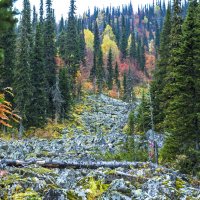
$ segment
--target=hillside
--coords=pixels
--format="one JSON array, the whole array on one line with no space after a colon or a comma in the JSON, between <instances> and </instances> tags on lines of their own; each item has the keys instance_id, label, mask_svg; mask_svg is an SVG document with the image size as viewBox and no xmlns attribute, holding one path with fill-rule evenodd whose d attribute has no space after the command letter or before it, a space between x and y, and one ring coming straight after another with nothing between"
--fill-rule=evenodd
<instances>
[{"instance_id":1,"label":"hillside","mask_svg":"<svg viewBox=\"0 0 200 200\"><path fill-rule=\"evenodd\" d=\"M124 102L101 95L99 96L90 96L82 103L83 109L76 117L80 126L73 126L66 128L62 131L60 139L49 140L33 138L16 141L0 141L0 163L4 163L4 158L14 160L30 161L35 159L42 161L62 161L71 162L88 163L88 167L83 167L79 169L75 165L66 169L41 168L36 164L27 164L20 168L12 167L8 167L4 164L1 164L0 179L0 199L14 199L12 200L25 199L61 200L67 199L71 200L80 199L94 199L111 200L122 199L127 200L136 199L140 200L151 199L178 199L182 200L187 199L200 199L199 181L198 180L167 168L146 162L142 163L135 163L129 166L112 168L106 167L92 167L90 162L97 163L107 158L108 153L113 154L124 151L124 145L128 139L127 135L123 132L123 128L127 122L130 107ZM137 136L135 139L136 144L139 142ZM142 140L140 146L146 141ZM114 165L118 163L110 162Z\"/></svg>"}]
</instances>

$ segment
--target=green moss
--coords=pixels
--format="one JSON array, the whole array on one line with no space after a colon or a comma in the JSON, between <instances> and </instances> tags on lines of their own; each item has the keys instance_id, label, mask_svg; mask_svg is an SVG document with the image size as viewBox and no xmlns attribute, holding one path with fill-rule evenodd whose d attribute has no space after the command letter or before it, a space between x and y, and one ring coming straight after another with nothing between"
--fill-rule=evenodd
<instances>
[{"instance_id":1,"label":"green moss","mask_svg":"<svg viewBox=\"0 0 200 200\"><path fill-rule=\"evenodd\" d=\"M104 172L106 175L115 175L116 174L116 170L112 170L110 169Z\"/></svg>"},{"instance_id":2,"label":"green moss","mask_svg":"<svg viewBox=\"0 0 200 200\"><path fill-rule=\"evenodd\" d=\"M82 200L82 198L81 198L72 190L70 190L67 194L67 198L70 200Z\"/></svg>"},{"instance_id":3,"label":"green moss","mask_svg":"<svg viewBox=\"0 0 200 200\"><path fill-rule=\"evenodd\" d=\"M104 184L102 180L95 180L94 177L88 177L84 179L81 179L83 180L79 183L83 186L84 189L88 190L87 198L88 200L92 200L96 199L102 195L102 194L108 190L109 184Z\"/></svg>"},{"instance_id":4,"label":"green moss","mask_svg":"<svg viewBox=\"0 0 200 200\"><path fill-rule=\"evenodd\" d=\"M12 200L42 200L42 198L38 195L39 194L31 189L27 189L24 193L19 193L15 194L12 196Z\"/></svg>"},{"instance_id":5,"label":"green moss","mask_svg":"<svg viewBox=\"0 0 200 200\"><path fill-rule=\"evenodd\" d=\"M184 186L185 182L182 180L177 178L177 179L175 183L176 189L178 189L178 190L182 188L184 188Z\"/></svg>"},{"instance_id":6,"label":"green moss","mask_svg":"<svg viewBox=\"0 0 200 200\"><path fill-rule=\"evenodd\" d=\"M169 182L170 181L163 181L162 184L168 186Z\"/></svg>"},{"instance_id":7,"label":"green moss","mask_svg":"<svg viewBox=\"0 0 200 200\"><path fill-rule=\"evenodd\" d=\"M38 168L31 168L30 170L34 171L33 172L41 175L46 174L54 174L53 170L48 169L46 168L40 167Z\"/></svg>"}]
</instances>

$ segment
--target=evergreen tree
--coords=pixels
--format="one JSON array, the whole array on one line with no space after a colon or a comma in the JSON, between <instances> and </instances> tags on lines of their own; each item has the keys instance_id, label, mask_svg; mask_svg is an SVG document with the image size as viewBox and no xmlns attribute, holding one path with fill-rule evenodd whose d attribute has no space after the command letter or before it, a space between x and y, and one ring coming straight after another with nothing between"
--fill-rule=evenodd
<instances>
[{"instance_id":1,"label":"evergreen tree","mask_svg":"<svg viewBox=\"0 0 200 200\"><path fill-rule=\"evenodd\" d=\"M33 96L31 110L32 108L31 114L32 112L31 121L31 125L37 127L42 127L46 122L47 117L48 97L47 86L47 82L45 74L45 66L44 53L44 49L41 47L44 47L44 44L42 30L42 25L41 23L37 25L36 30L35 43L33 53L33 63L32 76Z\"/></svg>"},{"instance_id":2,"label":"evergreen tree","mask_svg":"<svg viewBox=\"0 0 200 200\"><path fill-rule=\"evenodd\" d=\"M103 65L103 55L101 47L98 54L97 69L97 82L99 93L101 93L103 89L104 79L105 77L105 73Z\"/></svg>"},{"instance_id":3,"label":"evergreen tree","mask_svg":"<svg viewBox=\"0 0 200 200\"><path fill-rule=\"evenodd\" d=\"M107 70L108 68L108 78L107 83L109 91L110 90L112 90L113 84L113 64L112 66L113 58L112 51L110 48L107 62L107 68L108 66Z\"/></svg>"},{"instance_id":4,"label":"evergreen tree","mask_svg":"<svg viewBox=\"0 0 200 200\"><path fill-rule=\"evenodd\" d=\"M145 51L144 44L143 42L139 48L140 48L140 53L139 57L140 55L139 59L140 57L140 63L139 61L140 65L140 68L143 72L145 69L145 65L146 61L145 56Z\"/></svg>"},{"instance_id":5,"label":"evergreen tree","mask_svg":"<svg viewBox=\"0 0 200 200\"><path fill-rule=\"evenodd\" d=\"M47 80L48 86L49 97L48 112L49 116L53 118L54 116L55 109L54 108L53 101L52 90L55 85L56 81L56 67L55 58L56 54L55 39L55 29L53 15L52 8L52 4L51 0L47 0L46 3L46 17L44 31L44 45L45 69L45 75Z\"/></svg>"},{"instance_id":6,"label":"evergreen tree","mask_svg":"<svg viewBox=\"0 0 200 200\"><path fill-rule=\"evenodd\" d=\"M129 113L128 122L128 128L127 132L129 135L134 134L135 128L135 116L134 111L132 111Z\"/></svg>"},{"instance_id":7,"label":"evergreen tree","mask_svg":"<svg viewBox=\"0 0 200 200\"><path fill-rule=\"evenodd\" d=\"M37 16L36 9L34 5L33 7L33 11L32 24L32 30L34 34L36 32L37 20L38 22Z\"/></svg>"},{"instance_id":8,"label":"evergreen tree","mask_svg":"<svg viewBox=\"0 0 200 200\"><path fill-rule=\"evenodd\" d=\"M94 88L95 86L95 84L97 76L97 62L98 58L97 58L99 53L100 47L99 29L98 28L97 22L95 23L94 34L94 50L93 61L93 65L90 73L90 77L94 84Z\"/></svg>"},{"instance_id":9,"label":"evergreen tree","mask_svg":"<svg viewBox=\"0 0 200 200\"><path fill-rule=\"evenodd\" d=\"M122 60L126 58L127 52L127 42L128 44L127 35L126 28L125 17L126 16L122 15L122 27L121 40L120 47L122 55Z\"/></svg>"},{"instance_id":10,"label":"evergreen tree","mask_svg":"<svg viewBox=\"0 0 200 200\"><path fill-rule=\"evenodd\" d=\"M66 63L69 70L69 74L71 78L70 83L73 94L75 97L76 91L76 85L75 81L77 72L79 68L80 61L79 52L79 41L77 27L77 21L75 16L76 8L75 4L75 0L70 0L70 8L68 17L68 21L67 32L65 42L65 52L64 59Z\"/></svg>"},{"instance_id":11,"label":"evergreen tree","mask_svg":"<svg viewBox=\"0 0 200 200\"><path fill-rule=\"evenodd\" d=\"M68 115L68 113L71 108L73 102L72 100L72 96L70 88L70 79L69 77L67 68L64 68L60 70L59 77L59 86L62 96L63 101L61 109L61 114L62 118L66 118Z\"/></svg>"},{"instance_id":12,"label":"evergreen tree","mask_svg":"<svg viewBox=\"0 0 200 200\"><path fill-rule=\"evenodd\" d=\"M136 47L135 38L135 34L136 33L132 32L131 37L130 53L129 57L130 55L130 59L136 59Z\"/></svg>"},{"instance_id":13,"label":"evergreen tree","mask_svg":"<svg viewBox=\"0 0 200 200\"><path fill-rule=\"evenodd\" d=\"M115 83L117 87L118 93L120 90L120 86L119 73L119 69L118 64L116 61L115 70L114 76L115 80Z\"/></svg>"},{"instance_id":14,"label":"evergreen tree","mask_svg":"<svg viewBox=\"0 0 200 200\"><path fill-rule=\"evenodd\" d=\"M14 27L12 27L10 28L0 36L0 45L4 50L4 58L2 63L0 63L0 72L1 76L0 83L0 88L2 89L8 87L12 87L13 85L13 72L15 64L15 58L16 40L16 36L15 32Z\"/></svg>"},{"instance_id":15,"label":"evergreen tree","mask_svg":"<svg viewBox=\"0 0 200 200\"><path fill-rule=\"evenodd\" d=\"M127 84L126 90L127 94L126 95L126 99L123 99L128 102L133 102L134 98L135 98L133 92L133 81L132 72L129 66L129 69L127 77L127 81L126 86Z\"/></svg>"},{"instance_id":16,"label":"evergreen tree","mask_svg":"<svg viewBox=\"0 0 200 200\"><path fill-rule=\"evenodd\" d=\"M187 143L185 143L186 139L185 131L182 129L185 125L187 117L186 109L184 108L181 113L182 105L188 107L183 100L187 95L187 91L181 91L182 83L181 84L182 79L187 80L186 77L182 77L182 62L183 64L181 53L182 52L181 48L183 40L182 35L182 28L181 5L181 0L175 0L173 7L173 13L171 33L170 40L171 49L170 50L170 57L169 64L167 67L167 75L165 79L166 81L165 87L163 91L164 96L168 97L164 111L165 115L166 115L165 120L165 125L166 129L170 134L167 139L165 145L163 149L163 156L165 156L165 159L168 160L174 159L177 154L183 152L187 145Z\"/></svg>"},{"instance_id":17,"label":"evergreen tree","mask_svg":"<svg viewBox=\"0 0 200 200\"><path fill-rule=\"evenodd\" d=\"M169 129L171 134L168 138L167 142L163 151L167 154L167 158L169 158L168 152L171 154L170 158L174 158L175 155L187 152L190 148L199 150L199 140L200 136L199 131L199 121L200 105L199 103L200 91L199 87L200 83L200 69L199 56L200 50L199 43L200 45L199 28L199 21L200 19L198 14L198 4L196 0L190 2L186 19L183 24L183 33L182 42L180 46L180 56L179 65L177 65L174 74L176 78L174 82L175 92L173 98L170 103L168 110L168 117L166 119L166 123L169 123ZM176 121L172 122L171 120L176 118ZM170 150L166 149L170 146ZM181 60L182 57L185 60ZM171 110L173 109L173 113ZM171 117L172 119L168 118Z\"/></svg>"},{"instance_id":18,"label":"evergreen tree","mask_svg":"<svg viewBox=\"0 0 200 200\"><path fill-rule=\"evenodd\" d=\"M146 133L150 128L151 130L151 124L150 107L149 99L147 95L147 94L143 93L145 92L143 90L141 102L138 108L137 109L137 115L135 119L135 124L137 131L141 133Z\"/></svg>"},{"instance_id":19,"label":"evergreen tree","mask_svg":"<svg viewBox=\"0 0 200 200\"><path fill-rule=\"evenodd\" d=\"M23 4L24 8L22 14L22 19L20 29L21 27L19 46L17 50L18 52L18 61L16 65L16 67L14 71L14 85L15 99L16 105L19 111L20 111L20 115L22 118L20 126L20 137L23 131L23 125L28 128L29 120L29 116L31 115L30 111L31 105L31 100L33 96L33 88L31 82L31 53L32 55L31 48L31 41L32 43L30 36L32 35L31 28L30 6L30 4L29 0L24 0Z\"/></svg>"},{"instance_id":20,"label":"evergreen tree","mask_svg":"<svg viewBox=\"0 0 200 200\"><path fill-rule=\"evenodd\" d=\"M127 76L126 72L124 72L123 79L123 100L126 100L127 98Z\"/></svg>"},{"instance_id":21,"label":"evergreen tree","mask_svg":"<svg viewBox=\"0 0 200 200\"><path fill-rule=\"evenodd\" d=\"M155 39L155 44L156 52L156 56L158 56L158 51L160 44L160 31L159 26L157 20L156 22L156 26Z\"/></svg>"},{"instance_id":22,"label":"evergreen tree","mask_svg":"<svg viewBox=\"0 0 200 200\"><path fill-rule=\"evenodd\" d=\"M151 86L151 91L153 102L155 127L156 131L160 131L163 129L164 113L163 114L164 106L164 102L166 102L168 98L168 96L164 96L163 93L163 88L165 88L166 81L165 79L167 75L167 67L169 63L170 53L170 43L171 21L171 9L172 8L168 7L166 17L160 39L159 60L157 61L156 68L154 74L153 80Z\"/></svg>"}]
</instances>

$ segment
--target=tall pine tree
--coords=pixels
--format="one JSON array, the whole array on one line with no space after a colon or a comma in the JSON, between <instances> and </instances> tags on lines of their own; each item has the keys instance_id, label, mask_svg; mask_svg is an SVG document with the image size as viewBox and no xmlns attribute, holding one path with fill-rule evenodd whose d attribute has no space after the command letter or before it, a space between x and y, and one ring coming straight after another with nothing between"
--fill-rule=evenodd
<instances>
[{"instance_id":1,"label":"tall pine tree","mask_svg":"<svg viewBox=\"0 0 200 200\"><path fill-rule=\"evenodd\" d=\"M24 0L23 5L24 6L22 14L22 18L20 26L21 29L20 32L19 46L17 50L18 52L18 61L15 68L14 73L14 85L15 99L16 105L19 111L22 118L20 125L20 137L23 132L23 126L28 127L28 126L30 122L29 120L31 104L31 100L33 96L33 88L31 82L31 56L32 52L31 45L32 43L31 38L32 34L31 29L30 4L29 0Z\"/></svg>"},{"instance_id":2,"label":"tall pine tree","mask_svg":"<svg viewBox=\"0 0 200 200\"><path fill-rule=\"evenodd\" d=\"M109 51L107 63L108 77L107 81L108 89L111 90L112 90L113 84L113 64L112 66L113 59L112 50L110 49Z\"/></svg>"}]
</instances>

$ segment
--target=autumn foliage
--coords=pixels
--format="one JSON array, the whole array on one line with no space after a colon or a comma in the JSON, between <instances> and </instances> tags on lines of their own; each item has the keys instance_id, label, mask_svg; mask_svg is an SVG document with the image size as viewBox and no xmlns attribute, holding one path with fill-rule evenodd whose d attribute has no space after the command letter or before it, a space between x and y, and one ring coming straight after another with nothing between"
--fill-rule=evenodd
<instances>
[{"instance_id":1,"label":"autumn foliage","mask_svg":"<svg viewBox=\"0 0 200 200\"><path fill-rule=\"evenodd\" d=\"M5 95L2 93L0 93L0 124L7 127L12 127L10 123L11 119L12 120L18 123L20 119L20 117L13 112L11 103L5 100Z\"/></svg>"}]
</instances>

